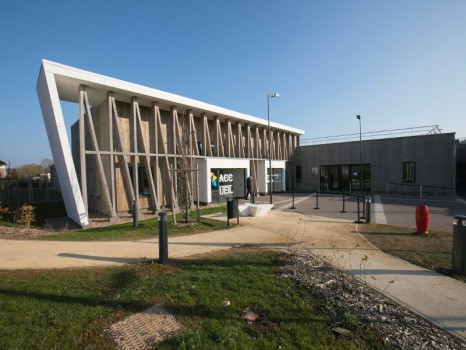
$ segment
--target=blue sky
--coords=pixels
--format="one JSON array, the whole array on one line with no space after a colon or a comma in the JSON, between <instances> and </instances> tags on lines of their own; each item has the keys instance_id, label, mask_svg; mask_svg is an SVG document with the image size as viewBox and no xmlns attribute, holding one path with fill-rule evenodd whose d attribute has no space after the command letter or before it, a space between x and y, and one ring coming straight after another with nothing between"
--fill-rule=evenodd
<instances>
[{"instance_id":1,"label":"blue sky","mask_svg":"<svg viewBox=\"0 0 466 350\"><path fill-rule=\"evenodd\" d=\"M466 137L466 1L460 0L357 0L287 1L263 0L211 1L206 0L122 1L14 1L0 0L0 122L0 160L11 161L12 167L52 157L35 89L42 58L192 98L262 118L267 118L266 93L279 92L280 97L271 101L271 120L304 129L307 138L359 132L359 126L355 114L361 114L363 131L370 131L438 124L446 132L456 132L458 137ZM68 126L77 118L77 107L66 106L65 116Z\"/></svg>"}]
</instances>

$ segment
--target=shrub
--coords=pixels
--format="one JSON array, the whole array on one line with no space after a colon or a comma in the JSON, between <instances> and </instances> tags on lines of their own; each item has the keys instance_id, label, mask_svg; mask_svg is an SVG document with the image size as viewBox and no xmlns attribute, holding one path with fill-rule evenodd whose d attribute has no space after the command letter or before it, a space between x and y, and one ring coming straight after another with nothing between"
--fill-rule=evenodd
<instances>
[{"instance_id":1,"label":"shrub","mask_svg":"<svg viewBox=\"0 0 466 350\"><path fill-rule=\"evenodd\" d=\"M0 207L0 219L5 220L7 220L8 214L10 214L9 208L7 207L4 208Z\"/></svg>"},{"instance_id":2,"label":"shrub","mask_svg":"<svg viewBox=\"0 0 466 350\"><path fill-rule=\"evenodd\" d=\"M17 219L17 223L21 225L25 225L28 230L30 227L31 223L35 222L35 215L34 210L36 209L32 205L26 204L18 208L17 214L18 213Z\"/></svg>"}]
</instances>

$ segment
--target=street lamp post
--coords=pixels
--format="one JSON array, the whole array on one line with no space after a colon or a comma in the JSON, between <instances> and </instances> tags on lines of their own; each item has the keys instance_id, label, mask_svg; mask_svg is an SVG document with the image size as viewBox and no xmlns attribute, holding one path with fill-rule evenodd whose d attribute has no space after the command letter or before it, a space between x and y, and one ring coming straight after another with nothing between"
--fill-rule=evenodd
<instances>
[{"instance_id":1,"label":"street lamp post","mask_svg":"<svg viewBox=\"0 0 466 350\"><path fill-rule=\"evenodd\" d=\"M362 143L361 124L361 117L362 116L358 115L356 117L359 121L360 133L360 191L362 194L363 190L363 177L362 172L363 174L362 161Z\"/></svg>"},{"instance_id":2,"label":"street lamp post","mask_svg":"<svg viewBox=\"0 0 466 350\"><path fill-rule=\"evenodd\" d=\"M270 120L270 98L274 98L279 97L279 93L274 93L272 94L268 94L267 97L267 109L268 125L269 145L269 188L270 204L273 204L272 195L272 186L273 182L272 169L271 152L272 148L271 131Z\"/></svg>"}]
</instances>

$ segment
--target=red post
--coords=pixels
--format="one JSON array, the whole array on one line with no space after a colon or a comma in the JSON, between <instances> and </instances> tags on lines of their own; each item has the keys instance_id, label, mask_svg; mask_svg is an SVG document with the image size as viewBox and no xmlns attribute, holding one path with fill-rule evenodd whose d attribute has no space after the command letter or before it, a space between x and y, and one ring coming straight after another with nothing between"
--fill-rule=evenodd
<instances>
[{"instance_id":1,"label":"red post","mask_svg":"<svg viewBox=\"0 0 466 350\"><path fill-rule=\"evenodd\" d=\"M423 205L419 205L416 207L416 211L415 215L416 221L417 233L427 235L428 233L428 229L430 218L429 208L427 206Z\"/></svg>"}]
</instances>

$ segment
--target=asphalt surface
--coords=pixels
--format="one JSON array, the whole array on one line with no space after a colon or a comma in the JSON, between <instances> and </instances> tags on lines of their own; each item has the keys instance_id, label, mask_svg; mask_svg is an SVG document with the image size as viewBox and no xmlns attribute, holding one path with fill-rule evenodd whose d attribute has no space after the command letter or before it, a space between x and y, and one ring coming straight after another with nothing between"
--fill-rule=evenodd
<instances>
[{"instance_id":1,"label":"asphalt surface","mask_svg":"<svg viewBox=\"0 0 466 350\"><path fill-rule=\"evenodd\" d=\"M452 198L446 198L442 197L434 198L424 198L421 202L418 198L414 198L410 196L399 196L367 195L367 198L371 198L371 222L399 226L416 228L415 215L416 206L421 204L429 206L430 218L429 229L453 233L453 216L458 214L462 215L466 215L466 201L460 197ZM310 215L318 215L340 219L344 219L358 221L358 208L356 196L343 195L320 193L318 199L315 193L310 194L298 193L295 196L295 210L302 213ZM273 194L273 200L279 207L288 208L292 207L292 195L288 194ZM361 198L359 207L360 211L359 216L361 221L365 222L363 210L362 199ZM265 203L269 203L269 196L258 197L256 202ZM343 196L345 199L345 206L343 209Z\"/></svg>"}]
</instances>

